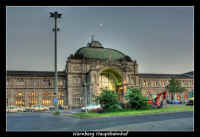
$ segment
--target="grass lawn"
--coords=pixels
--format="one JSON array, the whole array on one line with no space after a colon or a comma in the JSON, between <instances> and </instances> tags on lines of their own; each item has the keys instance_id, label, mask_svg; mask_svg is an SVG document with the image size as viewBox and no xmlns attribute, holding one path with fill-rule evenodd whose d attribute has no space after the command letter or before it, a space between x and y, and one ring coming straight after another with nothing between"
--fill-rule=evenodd
<instances>
[{"instance_id":1,"label":"grass lawn","mask_svg":"<svg viewBox=\"0 0 200 137\"><path fill-rule=\"evenodd\" d=\"M168 113L173 112L179 112L188 111L192 111L194 110L194 106L180 106L174 105L176 106L167 106L167 108L156 109L140 110L125 110L117 112L113 112L97 113L92 112L86 113L84 112L72 114L72 116L74 116L83 118L87 118L104 117L121 116L139 115L152 114Z\"/></svg>"}]
</instances>

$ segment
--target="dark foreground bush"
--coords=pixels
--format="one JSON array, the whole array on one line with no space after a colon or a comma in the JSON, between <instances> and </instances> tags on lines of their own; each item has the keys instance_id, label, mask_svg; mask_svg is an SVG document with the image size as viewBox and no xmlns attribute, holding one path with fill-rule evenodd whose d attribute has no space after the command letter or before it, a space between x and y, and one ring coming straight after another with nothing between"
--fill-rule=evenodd
<instances>
[{"instance_id":1,"label":"dark foreground bush","mask_svg":"<svg viewBox=\"0 0 200 137\"><path fill-rule=\"evenodd\" d=\"M101 94L99 94L101 95L97 97L97 99L101 105L101 106L105 112L119 111L117 110L119 110L118 103L119 105L117 93L114 91L107 90L103 90Z\"/></svg>"},{"instance_id":2,"label":"dark foreground bush","mask_svg":"<svg viewBox=\"0 0 200 137\"><path fill-rule=\"evenodd\" d=\"M130 108L138 110L136 109L142 109L147 108L148 105L146 100L148 100L143 96L142 95L141 90L138 88L133 87L129 87L129 89L128 89L126 97L125 97L127 100Z\"/></svg>"},{"instance_id":3,"label":"dark foreground bush","mask_svg":"<svg viewBox=\"0 0 200 137\"><path fill-rule=\"evenodd\" d=\"M104 110L103 109L99 109L98 108L97 113L104 113Z\"/></svg>"}]
</instances>

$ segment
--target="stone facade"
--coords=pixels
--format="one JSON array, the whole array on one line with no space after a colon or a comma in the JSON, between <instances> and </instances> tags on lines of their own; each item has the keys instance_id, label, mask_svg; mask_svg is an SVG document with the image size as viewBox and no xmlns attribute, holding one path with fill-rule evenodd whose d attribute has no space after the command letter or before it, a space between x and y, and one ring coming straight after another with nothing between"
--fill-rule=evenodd
<instances>
[{"instance_id":1,"label":"stone facade","mask_svg":"<svg viewBox=\"0 0 200 137\"><path fill-rule=\"evenodd\" d=\"M176 93L176 99L179 98L183 101L186 101L188 97L188 93L193 92L194 88L194 85L193 76L186 76L183 74L178 75L170 74L139 74L140 78L140 86L142 90L144 96L150 97L149 94L155 95L161 92L162 91L164 91L166 86L168 85L171 78L174 77L176 80L181 82L181 86L187 89L182 93ZM170 95L168 92L167 96L168 94L167 98L170 99Z\"/></svg>"},{"instance_id":2,"label":"stone facade","mask_svg":"<svg viewBox=\"0 0 200 137\"><path fill-rule=\"evenodd\" d=\"M54 79L53 72L48 72L18 71L7 71L6 86L6 95L7 105L27 106L26 107L37 104L41 104L49 106L53 106L53 99L55 98L54 91ZM66 97L65 99L66 93L66 84L64 74L60 73L58 81L59 102L59 104L64 104L65 101L66 103Z\"/></svg>"},{"instance_id":3,"label":"stone facade","mask_svg":"<svg viewBox=\"0 0 200 137\"><path fill-rule=\"evenodd\" d=\"M180 97L183 98L190 92L194 89L193 78L193 73L175 74L146 74L138 72L138 65L136 61L116 50L103 48L99 42L96 42L98 44L96 47L95 42L88 46L83 49L79 49L77 53L74 55L69 56L66 62L66 66L64 71L58 73L58 78L59 104L62 105L70 107L68 108L77 107L81 107L86 103L84 98L87 98L87 103L95 103L95 97L99 95L103 89L109 89L113 90L117 92L119 96L119 100L124 101L123 97L128 86L133 86L142 89L142 93L146 96L155 95L165 90L165 87L169 84L169 80L174 77L181 82L183 87L188 88L184 93L180 94ZM53 105L53 99L55 98L54 89L54 72L20 71L7 71L6 92L7 105L30 106L36 104L41 104L49 106ZM94 55L89 53L94 52Z\"/></svg>"},{"instance_id":4,"label":"stone facade","mask_svg":"<svg viewBox=\"0 0 200 137\"><path fill-rule=\"evenodd\" d=\"M95 60L91 61L85 60L69 59L67 62L67 68L66 72L67 76L67 89L68 97L67 97L69 101L68 104L70 106L81 106L85 103L83 102L84 94L84 84L87 83L86 89L89 93L87 94L92 94L93 96L97 96L99 95L101 91L100 80L99 78L103 71L108 69L117 72L121 78L122 82L126 81L126 83L124 83L120 86L126 85L127 86L132 86L139 87L139 80L136 61L130 62L109 61ZM76 98L80 98L79 102Z\"/></svg>"}]
</instances>

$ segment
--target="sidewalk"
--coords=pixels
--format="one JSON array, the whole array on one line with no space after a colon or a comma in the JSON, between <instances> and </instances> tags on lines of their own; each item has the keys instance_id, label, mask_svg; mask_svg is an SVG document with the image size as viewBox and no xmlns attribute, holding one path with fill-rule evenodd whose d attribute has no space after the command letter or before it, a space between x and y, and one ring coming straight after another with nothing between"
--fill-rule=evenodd
<instances>
[{"instance_id":1,"label":"sidewalk","mask_svg":"<svg viewBox=\"0 0 200 137\"><path fill-rule=\"evenodd\" d=\"M67 110L63 110L60 112L69 114L76 113L80 113L81 111L81 109L79 108L75 108L77 109Z\"/></svg>"}]
</instances>

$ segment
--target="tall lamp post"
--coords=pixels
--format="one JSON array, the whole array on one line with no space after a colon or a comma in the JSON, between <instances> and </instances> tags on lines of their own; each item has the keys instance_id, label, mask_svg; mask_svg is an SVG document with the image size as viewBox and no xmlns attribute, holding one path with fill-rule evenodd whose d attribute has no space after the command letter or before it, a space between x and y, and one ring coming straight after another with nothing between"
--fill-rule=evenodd
<instances>
[{"instance_id":1,"label":"tall lamp post","mask_svg":"<svg viewBox=\"0 0 200 137\"><path fill-rule=\"evenodd\" d=\"M54 88L55 88L56 99L55 103L56 101L55 105L56 103L56 112L58 112L58 94L57 79L57 31L59 31L59 28L57 26L57 19L61 18L61 15L63 14L61 14L56 11L57 12L53 12L55 13L50 12L50 17L53 18L54 18L55 24L55 28L53 28L53 32L55 32L55 81L54 86L55 84Z\"/></svg>"},{"instance_id":2,"label":"tall lamp post","mask_svg":"<svg viewBox=\"0 0 200 137\"><path fill-rule=\"evenodd\" d=\"M88 113L87 108L87 83L85 81L83 85L84 91L84 102L85 108L85 112Z\"/></svg>"}]
</instances>

